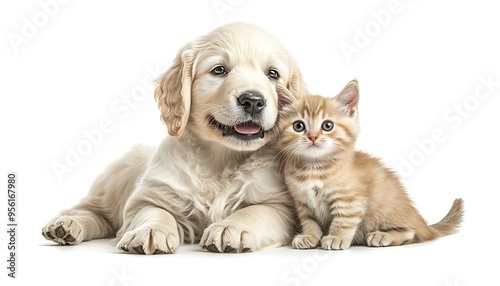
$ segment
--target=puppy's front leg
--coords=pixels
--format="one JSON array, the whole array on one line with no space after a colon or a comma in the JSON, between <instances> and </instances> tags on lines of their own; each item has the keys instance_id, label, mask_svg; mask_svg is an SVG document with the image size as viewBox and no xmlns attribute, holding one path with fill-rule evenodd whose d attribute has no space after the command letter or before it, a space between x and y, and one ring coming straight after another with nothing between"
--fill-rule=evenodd
<instances>
[{"instance_id":1,"label":"puppy's front leg","mask_svg":"<svg viewBox=\"0 0 500 286\"><path fill-rule=\"evenodd\" d=\"M155 206L150 205L139 210L131 217L127 218L125 222L124 227L119 233L123 233L120 241L118 243L116 247L126 252L133 252L143 254L169 254L173 253L179 248L180 242L176 220L170 213L163 209Z\"/></svg>"},{"instance_id":2,"label":"puppy's front leg","mask_svg":"<svg viewBox=\"0 0 500 286\"><path fill-rule=\"evenodd\" d=\"M270 204L268 205L252 205L239 210L220 222L215 222L205 229L200 244L204 249L213 252L238 252L255 251L268 246L279 246L289 244L293 235L294 222L292 220L294 216L291 210L287 206L279 204Z\"/></svg>"}]
</instances>

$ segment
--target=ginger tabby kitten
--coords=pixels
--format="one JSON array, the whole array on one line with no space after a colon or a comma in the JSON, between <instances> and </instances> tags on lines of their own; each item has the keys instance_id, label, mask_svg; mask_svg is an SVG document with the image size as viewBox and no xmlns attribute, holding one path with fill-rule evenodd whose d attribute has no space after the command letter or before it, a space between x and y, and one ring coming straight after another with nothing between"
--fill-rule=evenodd
<instances>
[{"instance_id":1,"label":"ginger tabby kitten","mask_svg":"<svg viewBox=\"0 0 500 286\"><path fill-rule=\"evenodd\" d=\"M316 96L304 97L286 107L281 122L282 131L278 143L281 150L280 154L284 164L285 180L296 206L302 232L293 239L292 246L299 249L315 248L320 242L322 248L328 250L347 249L350 245L391 246L427 241L456 232L462 221L463 213L463 199L456 199L447 215L439 222L429 226L413 205L395 173L383 166L379 159L354 149L359 130L357 117L359 90L357 81L353 80L333 99ZM284 87L280 86L278 90L285 98L294 98Z\"/></svg>"}]
</instances>

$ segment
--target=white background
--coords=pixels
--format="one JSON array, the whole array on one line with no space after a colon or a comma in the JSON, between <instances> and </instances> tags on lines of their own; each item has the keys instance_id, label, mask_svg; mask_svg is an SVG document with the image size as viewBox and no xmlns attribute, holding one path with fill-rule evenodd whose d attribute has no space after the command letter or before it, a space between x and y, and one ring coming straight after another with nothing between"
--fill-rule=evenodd
<instances>
[{"instance_id":1,"label":"white background","mask_svg":"<svg viewBox=\"0 0 500 286\"><path fill-rule=\"evenodd\" d=\"M479 78L500 82L500 17L493 1L399 1L381 0L330 4L318 1L254 1L238 0L175 1L70 1L63 3L41 0L3 2L0 6L0 93L0 175L5 185L7 172L16 171L18 175L18 280L7 278L6 262L8 237L5 231L0 234L1 280L11 285L49 285L144 285L150 284L230 285L499 285L498 268L498 220L499 162L500 86L491 87L488 98L477 99L476 90L487 93ZM352 78L359 79L361 91L360 111L362 131L358 147L382 158L389 167L403 172L402 179L419 210L429 222L436 222L446 214L454 198L464 197L466 209L465 221L459 233L430 243L380 249L356 247L341 252L299 251L286 247L239 255L202 253L198 246L183 246L176 255L147 256L120 254L108 240L93 241L74 247L55 246L41 237L41 228L51 217L84 197L93 178L110 162L138 142L156 144L167 134L151 92L153 77L167 69L179 48L187 42L223 24L236 21L253 22L275 34L297 58L306 81L313 92L328 96L334 95ZM109 120L112 129L78 162L58 179L53 164L65 164L69 153L87 140L84 133L97 128L102 120ZM126 105L125 98L142 89L148 92ZM350 45L358 50L348 58L344 54L341 45ZM5 191L1 198L2 222L7 220ZM440 140L428 141L435 132L441 132ZM414 170L400 166L406 159ZM47 10L42 3L56 3ZM467 112L458 115L459 107Z\"/></svg>"}]
</instances>

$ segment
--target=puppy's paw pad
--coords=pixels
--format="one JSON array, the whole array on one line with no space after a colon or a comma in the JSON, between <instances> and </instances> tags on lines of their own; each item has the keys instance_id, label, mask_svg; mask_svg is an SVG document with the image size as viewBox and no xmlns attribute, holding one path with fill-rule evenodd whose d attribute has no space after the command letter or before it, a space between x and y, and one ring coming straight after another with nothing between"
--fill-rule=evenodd
<instances>
[{"instance_id":1,"label":"puppy's paw pad","mask_svg":"<svg viewBox=\"0 0 500 286\"><path fill-rule=\"evenodd\" d=\"M126 232L118 243L117 248L125 252L130 253L144 254L148 255L153 254L171 254L176 252L180 245L180 242L178 232L176 231L161 230L152 228L145 226L147 227L140 227L134 230Z\"/></svg>"},{"instance_id":2,"label":"puppy's paw pad","mask_svg":"<svg viewBox=\"0 0 500 286\"><path fill-rule=\"evenodd\" d=\"M327 235L329 236L324 236L321 240L321 245L323 249L328 250L341 250L349 248L351 244L352 240L352 238L343 237L332 235Z\"/></svg>"},{"instance_id":3,"label":"puppy's paw pad","mask_svg":"<svg viewBox=\"0 0 500 286\"><path fill-rule=\"evenodd\" d=\"M83 229L80 223L76 220L69 216L60 216L62 217L57 217L51 220L46 226L42 228L42 235L48 240L50 240L62 245L75 245L81 243L83 239Z\"/></svg>"},{"instance_id":4,"label":"puppy's paw pad","mask_svg":"<svg viewBox=\"0 0 500 286\"><path fill-rule=\"evenodd\" d=\"M316 248L320 240L314 236L310 235L298 234L300 235L296 235L292 242L292 247L298 249L307 249Z\"/></svg>"}]
</instances>

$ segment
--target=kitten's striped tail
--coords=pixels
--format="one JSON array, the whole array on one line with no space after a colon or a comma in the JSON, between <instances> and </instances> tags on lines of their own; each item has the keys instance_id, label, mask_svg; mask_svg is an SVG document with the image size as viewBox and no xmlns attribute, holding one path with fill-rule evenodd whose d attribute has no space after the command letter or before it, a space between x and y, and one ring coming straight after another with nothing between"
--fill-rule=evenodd
<instances>
[{"instance_id":1,"label":"kitten's striped tail","mask_svg":"<svg viewBox=\"0 0 500 286\"><path fill-rule=\"evenodd\" d=\"M463 220L464 209L463 204L463 199L459 198L456 198L450 210L446 216L442 220L437 223L429 226L434 230L439 237L448 235L456 233L461 224Z\"/></svg>"}]
</instances>

